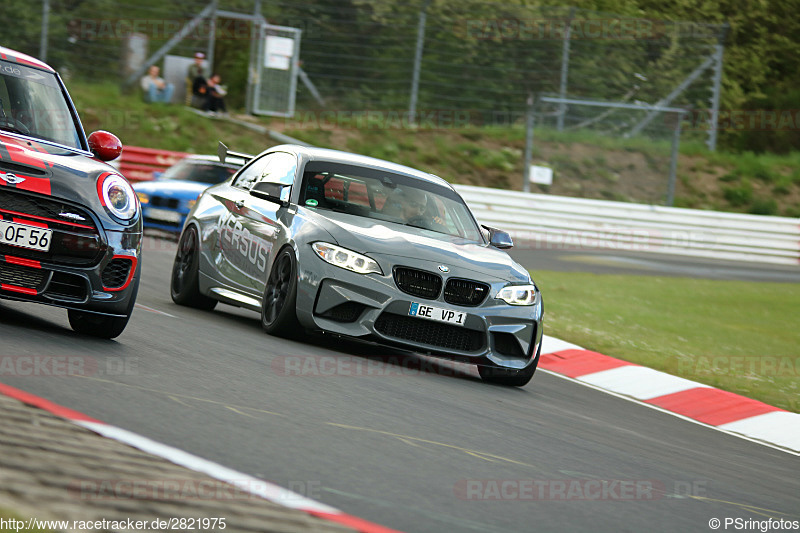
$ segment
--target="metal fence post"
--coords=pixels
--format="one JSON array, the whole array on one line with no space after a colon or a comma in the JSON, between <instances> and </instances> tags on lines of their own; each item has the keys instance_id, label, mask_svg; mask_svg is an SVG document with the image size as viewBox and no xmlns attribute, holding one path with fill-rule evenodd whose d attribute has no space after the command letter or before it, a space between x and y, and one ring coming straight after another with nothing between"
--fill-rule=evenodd
<instances>
[{"instance_id":1,"label":"metal fence post","mask_svg":"<svg viewBox=\"0 0 800 533\"><path fill-rule=\"evenodd\" d=\"M729 25L725 24L722 31L719 42L715 47L715 51L713 56L714 62L712 67L713 71L713 83L711 103L711 114L708 134L707 145L708 149L712 152L716 150L721 84L723 66L724 40Z\"/></svg>"},{"instance_id":2,"label":"metal fence post","mask_svg":"<svg viewBox=\"0 0 800 533\"><path fill-rule=\"evenodd\" d=\"M209 26L209 35L206 55L208 68L209 68L208 76L210 77L215 73L214 68L214 55L216 32L216 24L218 4L217 0L212 0L211 5L211 12L209 18L210 23Z\"/></svg>"},{"instance_id":3,"label":"metal fence post","mask_svg":"<svg viewBox=\"0 0 800 533\"><path fill-rule=\"evenodd\" d=\"M418 90L425 31L426 21L426 11L432 0L425 0L419 16L414 63L412 77L412 82L408 115L408 120L411 125L416 123L415 119L418 95Z\"/></svg>"},{"instance_id":4,"label":"metal fence post","mask_svg":"<svg viewBox=\"0 0 800 533\"><path fill-rule=\"evenodd\" d=\"M524 157L523 180L523 185L522 189L525 193L530 192L530 169L532 161L533 141L534 131L533 133L534 123L534 98L533 94L529 94L526 103L526 135Z\"/></svg>"},{"instance_id":5,"label":"metal fence post","mask_svg":"<svg viewBox=\"0 0 800 533\"><path fill-rule=\"evenodd\" d=\"M49 17L50 9L50 0L43 0L42 22L41 31L40 46L39 59L44 62L47 62L48 40Z\"/></svg>"},{"instance_id":6,"label":"metal fence post","mask_svg":"<svg viewBox=\"0 0 800 533\"><path fill-rule=\"evenodd\" d=\"M671 155L666 205L672 207L674 203L675 190L676 184L677 163L678 161L680 137L681 133L681 121L682 123L684 112L676 113L676 125L673 133L671 151Z\"/></svg>"},{"instance_id":7,"label":"metal fence post","mask_svg":"<svg viewBox=\"0 0 800 533\"><path fill-rule=\"evenodd\" d=\"M254 0L254 18L251 23L250 42L250 53L248 61L248 72L246 98L246 110L248 114L252 114L255 107L255 97L254 90L256 83L256 79L258 70L257 61L259 41L261 37L261 25L265 22L261 13L261 0Z\"/></svg>"},{"instance_id":8,"label":"metal fence post","mask_svg":"<svg viewBox=\"0 0 800 533\"><path fill-rule=\"evenodd\" d=\"M568 79L569 60L570 52L571 26L571 22L574 16L575 11L575 7L571 7L562 44L562 52L561 73L559 93L560 98L566 98ZM559 108L559 113L557 119L557 131L563 131L566 111L566 105L562 103Z\"/></svg>"}]
</instances>

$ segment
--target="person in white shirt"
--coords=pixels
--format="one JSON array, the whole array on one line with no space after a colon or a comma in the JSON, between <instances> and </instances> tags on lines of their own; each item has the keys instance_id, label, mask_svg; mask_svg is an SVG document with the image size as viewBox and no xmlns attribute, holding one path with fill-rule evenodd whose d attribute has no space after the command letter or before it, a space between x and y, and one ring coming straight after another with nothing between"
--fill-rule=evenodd
<instances>
[{"instance_id":1,"label":"person in white shirt","mask_svg":"<svg viewBox=\"0 0 800 533\"><path fill-rule=\"evenodd\" d=\"M160 68L155 65L151 65L148 70L148 74L141 78L140 84L144 93L145 101L152 103L155 102L170 103L174 89L173 85L167 82L159 76Z\"/></svg>"}]
</instances>

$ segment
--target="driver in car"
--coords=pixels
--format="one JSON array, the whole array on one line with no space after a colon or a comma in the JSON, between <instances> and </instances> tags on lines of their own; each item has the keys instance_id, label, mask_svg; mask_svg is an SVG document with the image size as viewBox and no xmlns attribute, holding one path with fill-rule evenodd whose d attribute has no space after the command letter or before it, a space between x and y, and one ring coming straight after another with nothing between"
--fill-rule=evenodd
<instances>
[{"instance_id":1,"label":"driver in car","mask_svg":"<svg viewBox=\"0 0 800 533\"><path fill-rule=\"evenodd\" d=\"M402 188L398 187L390 196L385 205L382 211L388 215L398 217L402 219L404 223L418 225L423 221L423 216L426 210L428 198L424 191L412 188Z\"/></svg>"}]
</instances>

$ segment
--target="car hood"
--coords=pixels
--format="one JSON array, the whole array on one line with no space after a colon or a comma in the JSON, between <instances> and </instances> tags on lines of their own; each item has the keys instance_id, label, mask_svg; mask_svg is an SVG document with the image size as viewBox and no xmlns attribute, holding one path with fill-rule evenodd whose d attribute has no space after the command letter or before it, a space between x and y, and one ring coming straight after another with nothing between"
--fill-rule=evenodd
<instances>
[{"instance_id":1,"label":"car hood","mask_svg":"<svg viewBox=\"0 0 800 533\"><path fill-rule=\"evenodd\" d=\"M415 261L431 262L450 268L456 276L461 269L492 279L525 283L529 278L528 272L505 252L490 246L427 230L333 211L302 208L309 218L329 232L340 246L377 258L381 256L391 257L394 264L403 263L413 267ZM404 257L407 261L397 261L398 257Z\"/></svg>"},{"instance_id":2,"label":"car hood","mask_svg":"<svg viewBox=\"0 0 800 533\"><path fill-rule=\"evenodd\" d=\"M158 194L167 197L187 198L194 199L202 192L212 185L206 183L189 181L167 180L153 180L155 181L139 182L134 184L134 188L137 192L141 192L149 194Z\"/></svg>"},{"instance_id":3,"label":"car hood","mask_svg":"<svg viewBox=\"0 0 800 533\"><path fill-rule=\"evenodd\" d=\"M0 132L0 173L6 174L10 173L25 180L19 183L11 184L0 178L0 187L11 187L82 204L92 209L108 229L120 225L108 215L100 202L97 191L97 179L101 174L109 172L119 174L118 170L94 157L89 153L36 141L35 139L21 138Z\"/></svg>"}]
</instances>

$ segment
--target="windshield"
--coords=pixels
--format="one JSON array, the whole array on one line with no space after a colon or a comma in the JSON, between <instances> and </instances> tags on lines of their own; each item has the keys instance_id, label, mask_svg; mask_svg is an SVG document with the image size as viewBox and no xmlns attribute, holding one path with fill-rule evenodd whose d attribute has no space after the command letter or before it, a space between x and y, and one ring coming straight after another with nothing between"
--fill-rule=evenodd
<instances>
[{"instance_id":1,"label":"windshield","mask_svg":"<svg viewBox=\"0 0 800 533\"><path fill-rule=\"evenodd\" d=\"M67 104L65 97L54 73L48 72L18 64L0 60L0 130L18 133L54 142L74 148L81 149L79 130Z\"/></svg>"},{"instance_id":2,"label":"windshield","mask_svg":"<svg viewBox=\"0 0 800 533\"><path fill-rule=\"evenodd\" d=\"M220 183L228 179L236 171L236 167L223 166L209 162L199 161L183 160L166 170L160 179L164 180L189 181L211 184L215 184Z\"/></svg>"},{"instance_id":3,"label":"windshield","mask_svg":"<svg viewBox=\"0 0 800 533\"><path fill-rule=\"evenodd\" d=\"M307 163L304 172L300 204L314 209L328 209L374 219L426 229L435 232L478 242L484 242L481 233L463 200L450 188L410 176L362 167L315 161Z\"/></svg>"}]
</instances>

